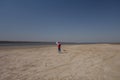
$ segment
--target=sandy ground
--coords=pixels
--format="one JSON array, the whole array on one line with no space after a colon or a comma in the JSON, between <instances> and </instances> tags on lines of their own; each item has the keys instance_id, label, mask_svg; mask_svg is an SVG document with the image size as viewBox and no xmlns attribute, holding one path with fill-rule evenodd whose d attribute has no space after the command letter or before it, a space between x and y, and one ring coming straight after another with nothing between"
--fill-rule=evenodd
<instances>
[{"instance_id":1,"label":"sandy ground","mask_svg":"<svg viewBox=\"0 0 120 80\"><path fill-rule=\"evenodd\" d=\"M14 48L6 47L0 47L0 80L120 80L120 45L102 44L89 44L85 45L63 45L62 48L62 53L59 54L57 51L56 46L39 47L16 47L18 48L12 47Z\"/></svg>"}]
</instances>

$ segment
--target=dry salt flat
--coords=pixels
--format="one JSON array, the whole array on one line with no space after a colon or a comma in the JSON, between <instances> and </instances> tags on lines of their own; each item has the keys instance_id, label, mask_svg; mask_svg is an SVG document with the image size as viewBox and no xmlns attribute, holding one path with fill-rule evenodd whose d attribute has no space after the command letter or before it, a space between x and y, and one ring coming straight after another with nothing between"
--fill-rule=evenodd
<instances>
[{"instance_id":1,"label":"dry salt flat","mask_svg":"<svg viewBox=\"0 0 120 80\"><path fill-rule=\"evenodd\" d=\"M36 46L31 47L25 46L27 47L0 47L0 80L120 80L120 45L106 44L84 44L80 45L62 45L62 52L60 53L57 52L57 47L55 46L46 46L42 47L40 46L34 47Z\"/></svg>"}]
</instances>

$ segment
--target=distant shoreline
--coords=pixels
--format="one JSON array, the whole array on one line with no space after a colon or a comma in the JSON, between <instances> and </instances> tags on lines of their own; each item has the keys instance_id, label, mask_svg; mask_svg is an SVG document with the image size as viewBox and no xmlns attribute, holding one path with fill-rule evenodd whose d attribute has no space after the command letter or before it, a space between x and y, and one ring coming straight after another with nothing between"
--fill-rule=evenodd
<instances>
[{"instance_id":1,"label":"distant shoreline","mask_svg":"<svg viewBox=\"0 0 120 80\"><path fill-rule=\"evenodd\" d=\"M120 42L63 42L61 43L70 44L120 44ZM0 41L0 44L5 43L54 43L56 42L52 42L42 41Z\"/></svg>"},{"instance_id":2,"label":"distant shoreline","mask_svg":"<svg viewBox=\"0 0 120 80\"><path fill-rule=\"evenodd\" d=\"M47 45L56 45L56 42L37 42L23 41L0 41L0 46L34 46ZM77 43L72 43L68 42L70 43L66 42L62 42L62 44L79 44Z\"/></svg>"}]
</instances>

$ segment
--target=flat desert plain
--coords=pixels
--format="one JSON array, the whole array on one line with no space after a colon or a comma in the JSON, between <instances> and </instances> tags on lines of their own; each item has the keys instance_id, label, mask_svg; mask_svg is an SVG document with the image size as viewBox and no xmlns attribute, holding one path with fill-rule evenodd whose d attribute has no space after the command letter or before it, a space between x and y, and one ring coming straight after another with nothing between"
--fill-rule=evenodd
<instances>
[{"instance_id":1,"label":"flat desert plain","mask_svg":"<svg viewBox=\"0 0 120 80\"><path fill-rule=\"evenodd\" d=\"M62 45L62 52L60 53L58 53L57 48L56 46L36 46L30 47L26 46L22 47L0 47L0 80L120 80L120 45L110 44L83 44L79 45Z\"/></svg>"}]
</instances>

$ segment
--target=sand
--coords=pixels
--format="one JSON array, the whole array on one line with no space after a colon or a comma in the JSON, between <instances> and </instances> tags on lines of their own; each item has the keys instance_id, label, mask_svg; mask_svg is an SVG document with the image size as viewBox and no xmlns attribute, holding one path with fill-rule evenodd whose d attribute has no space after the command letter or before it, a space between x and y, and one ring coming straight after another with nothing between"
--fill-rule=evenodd
<instances>
[{"instance_id":1,"label":"sand","mask_svg":"<svg viewBox=\"0 0 120 80\"><path fill-rule=\"evenodd\" d=\"M49 46L39 47L41 46L33 47L27 47L29 46L23 47L0 47L0 80L120 80L120 45L102 44L90 44L82 45L84 44L80 45L62 45L62 52L60 53L57 52L57 50L56 46Z\"/></svg>"}]
</instances>

